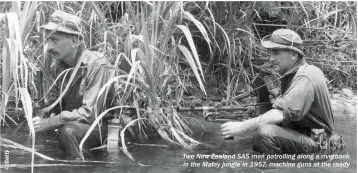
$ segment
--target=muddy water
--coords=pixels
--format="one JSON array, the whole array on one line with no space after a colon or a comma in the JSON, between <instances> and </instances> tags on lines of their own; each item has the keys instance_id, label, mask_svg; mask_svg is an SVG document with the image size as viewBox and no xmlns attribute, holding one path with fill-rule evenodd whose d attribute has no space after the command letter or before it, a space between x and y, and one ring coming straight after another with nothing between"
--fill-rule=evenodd
<instances>
[{"instance_id":1,"label":"muddy water","mask_svg":"<svg viewBox=\"0 0 358 173\"><path fill-rule=\"evenodd\" d=\"M35 165L34 172L39 173L45 173L52 172L57 173L70 172L83 173L96 172L100 173L107 172L206 172L290 172L356 172L357 167L356 128L357 121L356 117L342 115L335 118L336 129L338 133L343 134L348 147L341 151L332 154L349 155L349 159L335 159L328 163L342 163L346 162L350 164L348 168L336 167L323 167L321 166L313 168L313 164L324 160L296 159L297 160L288 159L272 159L268 160L264 159L252 159L251 156L260 154L252 151L252 139L248 137L250 135L243 136L232 141L226 141L221 138L219 132L219 124L206 122L200 118L196 118L202 123L205 129L196 121L192 119L187 119L193 131L192 137L197 140L206 144L197 148L192 152L179 147L145 146L133 146L129 147L129 151L133 154L134 159L139 163L151 166L141 166L137 163L132 161L121 152L107 152L105 151L94 153L86 158L87 160L98 161L103 161L103 163L66 163L58 161L49 161L35 156ZM1 147L1 172L16 172L25 173L30 172L31 154L27 153L22 150ZM3 127L1 129L1 137L8 139L26 146L31 147L31 141L28 137L28 131L25 126L19 129ZM37 151L41 153L59 160L65 158L63 152L57 148L57 144L44 143L44 139L38 138L36 147ZM212 159L214 158L202 159L198 158L196 154L210 155L214 154L219 155L235 155L235 159ZM280 163L284 162L297 164L293 168L273 167L268 167L268 164L273 162ZM218 169L213 167L216 162L222 164L222 162L231 163L231 166L222 168L220 164ZM299 163L311 164L311 167L296 168ZM155 141L151 141L151 143L162 144L167 145L163 141L159 139ZM237 163L248 163L247 167L238 167ZM189 163L201 163L197 168ZM5 164L6 158L9 163L7 168ZM204 162L208 163L207 167L204 167ZM188 167L184 167L185 163L188 163ZM194 154L193 160L189 157Z\"/></svg>"}]
</instances>

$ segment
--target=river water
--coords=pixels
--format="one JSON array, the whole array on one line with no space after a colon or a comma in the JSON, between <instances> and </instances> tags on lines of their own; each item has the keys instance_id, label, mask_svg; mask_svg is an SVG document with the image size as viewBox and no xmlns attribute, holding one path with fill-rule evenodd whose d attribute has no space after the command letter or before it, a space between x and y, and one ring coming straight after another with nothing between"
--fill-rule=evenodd
<instances>
[{"instance_id":1,"label":"river water","mask_svg":"<svg viewBox=\"0 0 358 173\"><path fill-rule=\"evenodd\" d=\"M150 143L165 145L170 147L156 146L144 146L134 145L129 147L129 150L133 156L136 162L131 161L122 151L114 151L110 152L104 151L93 153L85 159L92 161L103 161L99 163L90 163L74 162L68 163L60 161L49 161L35 156L35 165L34 172L39 173L61 173L66 172L85 173L96 172L100 173L109 172L192 172L274 172L356 172L357 168L357 140L356 136L357 128L357 118L353 116L340 115L335 117L336 131L344 136L347 146L344 150L331 153L346 158L336 158L332 160L323 159L309 158L328 153L310 153L302 155L303 159L299 159L299 154L294 155L288 155L297 159L266 159L267 155L262 156L263 159L251 157L260 155L252 150L252 138L247 135L230 141L226 141L221 138L219 131L219 124L206 122L201 118L196 117L198 121L191 119L187 119L193 131L192 137L197 140L205 144L198 147L192 152L180 147L170 146L161 140L150 141ZM31 154L22 150L9 148L1 146L1 172L11 172L27 173L31 171ZM31 148L31 140L28 136L28 131L25 125L21 128L17 129L15 128L1 127L1 137L8 139ZM43 139L37 139L36 150L41 153L50 157L60 160L65 158L63 152L54 144L44 143ZM216 158L220 156L232 157L234 154L235 158ZM209 155L209 158L200 158L199 155L205 155ZM269 166L271 163L279 163L275 166ZM223 162L230 167L222 167ZM289 165L295 164L293 168L286 165ZM142 164L150 166L140 166L139 163ZM220 168L214 168L217 164ZM326 165L322 166L324 160ZM242 164L247 164L244 168ZM202 123L203 128L198 122ZM330 167L326 166L331 163Z\"/></svg>"}]
</instances>

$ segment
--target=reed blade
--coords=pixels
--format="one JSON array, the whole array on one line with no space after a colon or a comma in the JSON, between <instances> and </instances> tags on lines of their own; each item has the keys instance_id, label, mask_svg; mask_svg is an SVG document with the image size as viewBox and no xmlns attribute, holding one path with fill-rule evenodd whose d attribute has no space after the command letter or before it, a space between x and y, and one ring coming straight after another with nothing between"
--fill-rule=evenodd
<instances>
[{"instance_id":1,"label":"reed blade","mask_svg":"<svg viewBox=\"0 0 358 173\"><path fill-rule=\"evenodd\" d=\"M34 126L32 120L33 113L32 110L32 101L30 96L26 88L19 88L19 90L23 107L28 124L30 132L32 139L32 155L31 168L31 172L33 172L34 164L34 160L35 142L35 133Z\"/></svg>"}]
</instances>

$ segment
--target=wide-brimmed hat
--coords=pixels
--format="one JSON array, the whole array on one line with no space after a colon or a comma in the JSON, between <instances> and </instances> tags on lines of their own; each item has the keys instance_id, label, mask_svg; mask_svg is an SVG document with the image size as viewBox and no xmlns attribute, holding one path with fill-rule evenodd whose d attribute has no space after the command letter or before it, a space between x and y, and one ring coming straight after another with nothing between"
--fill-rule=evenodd
<instances>
[{"instance_id":1,"label":"wide-brimmed hat","mask_svg":"<svg viewBox=\"0 0 358 173\"><path fill-rule=\"evenodd\" d=\"M57 32L57 31L65 33L72 34L80 36L82 35L81 32L82 25L81 20L80 18L74 15L67 13L63 11L57 10L51 15L48 23L42 26L41 25L41 29L44 29Z\"/></svg>"},{"instance_id":2,"label":"wide-brimmed hat","mask_svg":"<svg viewBox=\"0 0 358 173\"><path fill-rule=\"evenodd\" d=\"M289 49L297 52L301 55L304 56L304 54L302 50L302 46L303 42L299 35L295 32L291 30L287 29L279 29L275 31L270 35L265 36L261 41L262 46L268 49Z\"/></svg>"}]
</instances>

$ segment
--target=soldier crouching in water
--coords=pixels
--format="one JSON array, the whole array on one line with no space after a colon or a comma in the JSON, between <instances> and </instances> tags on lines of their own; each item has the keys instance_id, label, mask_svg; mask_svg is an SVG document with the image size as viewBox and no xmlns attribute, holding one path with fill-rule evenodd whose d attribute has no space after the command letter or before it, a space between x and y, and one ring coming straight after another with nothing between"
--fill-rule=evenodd
<instances>
[{"instance_id":1,"label":"soldier crouching in water","mask_svg":"<svg viewBox=\"0 0 358 173\"><path fill-rule=\"evenodd\" d=\"M224 138L238 135L246 131L255 131L253 137L253 150L263 153L298 153L309 152L329 148L330 146L334 148L339 148L343 147L341 136L334 134L334 123L333 114L329 98L329 94L324 75L320 69L312 65L306 63L302 49L303 42L297 33L288 29L278 29L271 35L264 37L260 43L269 50L270 62L275 70L282 75L281 86L282 95L273 103L273 109L257 117L241 122L228 122L221 125L221 132Z\"/></svg>"},{"instance_id":2,"label":"soldier crouching in water","mask_svg":"<svg viewBox=\"0 0 358 173\"><path fill-rule=\"evenodd\" d=\"M81 32L82 24L81 19L76 16L60 11L55 11L50 17L50 21L41 27L46 30L47 46L47 53L56 60L53 70L55 79L62 72L67 69L73 68L79 63L79 67L77 72L74 77L72 82L68 80L75 70L73 69L70 72L65 78L62 89L60 88L64 74L51 90L52 96L55 96L55 101L62 93L58 92L63 91L68 82L71 82L70 87L62 98L61 103L62 110L58 109L60 104L57 104L57 109L50 110L57 115L46 118L40 117L33 118L34 127L36 132L45 131L57 128L60 128L59 141L60 148L64 150L67 156L73 159L77 159L81 158L79 147L80 142L95 119L95 110L99 113L105 109L103 96L96 102L99 90L109 81L111 70L102 66L111 65L109 61L102 55L98 52L85 50L82 42L83 36ZM106 137L107 133L106 121L102 121L101 130L97 127L92 132L85 142L83 147L84 153L88 153L89 149L100 146Z\"/></svg>"}]
</instances>

